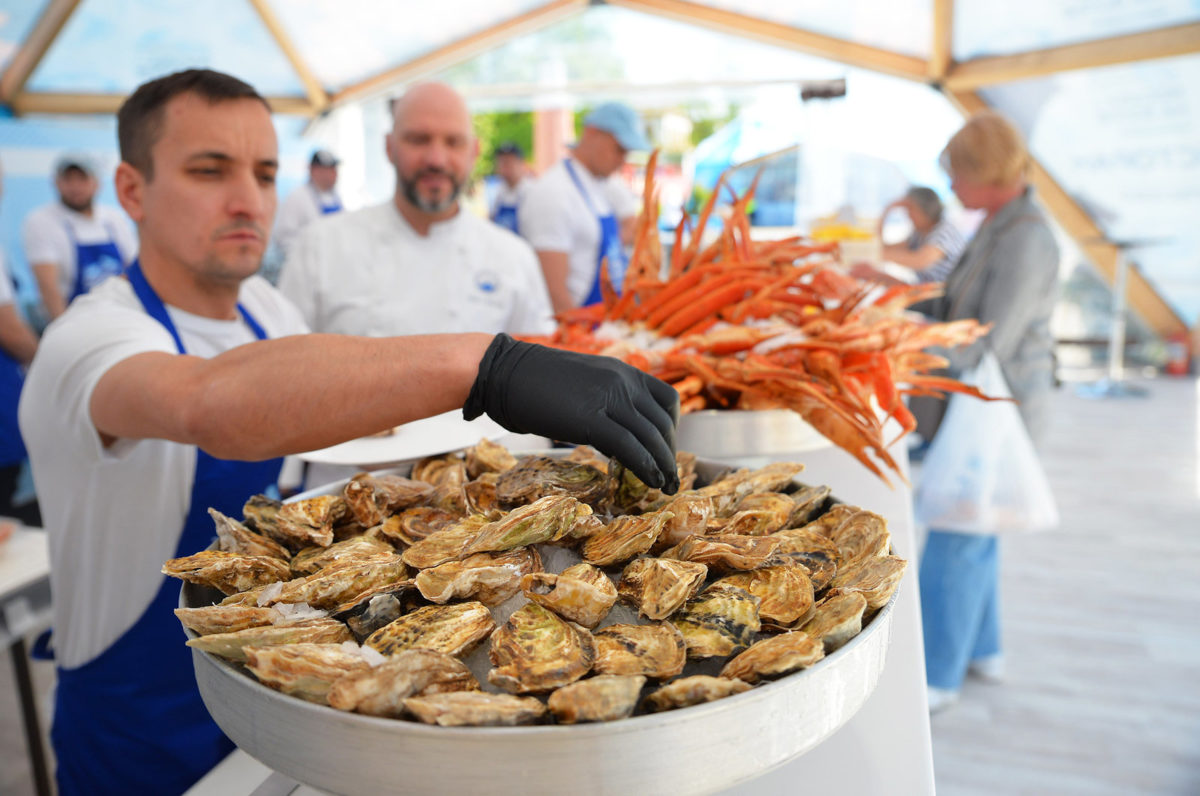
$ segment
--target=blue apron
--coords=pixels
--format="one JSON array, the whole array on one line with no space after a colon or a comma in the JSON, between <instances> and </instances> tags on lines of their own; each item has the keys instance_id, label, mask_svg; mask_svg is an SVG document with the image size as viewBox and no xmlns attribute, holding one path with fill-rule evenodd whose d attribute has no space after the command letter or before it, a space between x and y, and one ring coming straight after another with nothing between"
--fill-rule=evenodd
<instances>
[{"instance_id":1,"label":"blue apron","mask_svg":"<svg viewBox=\"0 0 1200 796\"><path fill-rule=\"evenodd\" d=\"M335 194L331 203L327 204L323 203L320 192L313 188L311 189L322 215L330 215L341 211L343 207L339 197Z\"/></svg>"},{"instance_id":2,"label":"blue apron","mask_svg":"<svg viewBox=\"0 0 1200 796\"><path fill-rule=\"evenodd\" d=\"M179 581L164 577L156 596L136 623L94 660L74 669L59 669L55 715L51 734L58 761L57 777L60 796L79 794L181 794L224 758L234 748L206 711L195 682L191 651L179 621L173 615L180 589ZM282 459L254 462L220 460L197 449L196 471L186 520L175 551L176 558L207 548L215 533L206 509L212 507L231 516L239 516L245 500L276 482ZM136 260L126 273L146 312L170 331L180 354L187 352L161 300L146 281ZM267 334L241 304L237 305L242 318L260 340Z\"/></svg>"},{"instance_id":3,"label":"blue apron","mask_svg":"<svg viewBox=\"0 0 1200 796\"><path fill-rule=\"evenodd\" d=\"M569 158L563 161L567 170L589 209L599 222L601 235L597 250L596 271L590 291L582 304L586 306L599 302L603 299L600 284L600 265L607 258L609 278L615 290L619 291L627 264L627 260L620 238L619 225L615 214L600 215L594 205L588 192L582 183Z\"/></svg>"},{"instance_id":4,"label":"blue apron","mask_svg":"<svg viewBox=\"0 0 1200 796\"><path fill-rule=\"evenodd\" d=\"M69 222L65 224L68 235L75 249L76 261L75 277L71 294L68 298L68 303L79 296L88 292L105 279L122 273L124 266L121 254L115 243L112 231L105 224L105 228L109 233L109 240L97 243L83 244L76 239L72 226Z\"/></svg>"},{"instance_id":5,"label":"blue apron","mask_svg":"<svg viewBox=\"0 0 1200 796\"><path fill-rule=\"evenodd\" d=\"M518 229L518 221L517 217L518 205L498 203L491 220L496 224L511 231L515 234L519 234Z\"/></svg>"},{"instance_id":6,"label":"blue apron","mask_svg":"<svg viewBox=\"0 0 1200 796\"><path fill-rule=\"evenodd\" d=\"M5 352L0 351L0 467L17 465L25 459L26 453L18 424L18 404L24 378L22 369L19 363Z\"/></svg>"}]
</instances>

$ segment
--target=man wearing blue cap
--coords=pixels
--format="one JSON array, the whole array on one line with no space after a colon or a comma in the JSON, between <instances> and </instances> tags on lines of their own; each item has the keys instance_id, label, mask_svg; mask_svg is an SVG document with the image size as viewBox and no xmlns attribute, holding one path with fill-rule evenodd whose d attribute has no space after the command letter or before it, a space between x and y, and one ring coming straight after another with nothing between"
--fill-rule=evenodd
<instances>
[{"instance_id":1,"label":"man wearing blue cap","mask_svg":"<svg viewBox=\"0 0 1200 796\"><path fill-rule=\"evenodd\" d=\"M636 199L616 175L630 151L651 149L640 119L632 108L618 101L599 105L585 117L581 135L571 155L551 168L530 187L520 206L521 234L532 244L541 263L555 312L597 302L601 299L599 276L601 262L607 260L608 272L614 284L620 284L626 261L623 246L628 240L638 208Z\"/></svg>"}]
</instances>

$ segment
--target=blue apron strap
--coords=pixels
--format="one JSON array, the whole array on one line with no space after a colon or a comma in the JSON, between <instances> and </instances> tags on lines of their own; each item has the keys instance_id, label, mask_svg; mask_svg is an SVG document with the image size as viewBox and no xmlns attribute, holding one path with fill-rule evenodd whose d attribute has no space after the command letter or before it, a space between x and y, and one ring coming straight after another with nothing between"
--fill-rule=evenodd
<instances>
[{"instance_id":1,"label":"blue apron strap","mask_svg":"<svg viewBox=\"0 0 1200 796\"><path fill-rule=\"evenodd\" d=\"M169 331L176 344L179 353L187 353L182 340L163 303L145 278L139 260L135 259L125 273L135 293L148 315L155 319ZM268 339L264 329L243 305L239 301L237 308L244 321L259 340Z\"/></svg>"},{"instance_id":2,"label":"blue apron strap","mask_svg":"<svg viewBox=\"0 0 1200 796\"><path fill-rule=\"evenodd\" d=\"M626 260L620 240L619 224L614 213L600 215L569 158L563 161L569 175L583 198L588 208L600 224L600 237L597 248L596 272L589 292L583 303L584 307L602 301L603 295L601 287L601 266L607 258L607 270L614 290L619 293Z\"/></svg>"},{"instance_id":3,"label":"blue apron strap","mask_svg":"<svg viewBox=\"0 0 1200 796\"><path fill-rule=\"evenodd\" d=\"M518 227L518 205L497 204L496 210L492 218L493 222L502 227L509 230L515 234L519 234Z\"/></svg>"},{"instance_id":4,"label":"blue apron strap","mask_svg":"<svg viewBox=\"0 0 1200 796\"><path fill-rule=\"evenodd\" d=\"M85 293L108 277L119 275L124 267L122 255L116 244L116 238L111 227L106 222L100 222L108 235L108 239L100 242L85 244L78 241L71 223L67 218L64 223L69 239L75 250L76 269L71 294L67 300L72 300Z\"/></svg>"},{"instance_id":5,"label":"blue apron strap","mask_svg":"<svg viewBox=\"0 0 1200 796\"><path fill-rule=\"evenodd\" d=\"M326 204L322 201L321 194L312 183L309 183L309 188L322 215L327 215L339 212L344 208L340 199L335 193L332 203Z\"/></svg>"}]
</instances>

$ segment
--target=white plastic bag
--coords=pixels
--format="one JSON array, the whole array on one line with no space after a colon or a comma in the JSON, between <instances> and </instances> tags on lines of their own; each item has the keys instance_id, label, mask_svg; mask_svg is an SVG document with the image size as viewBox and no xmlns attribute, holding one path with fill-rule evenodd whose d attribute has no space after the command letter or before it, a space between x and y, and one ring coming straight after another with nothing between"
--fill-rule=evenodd
<instances>
[{"instance_id":1,"label":"white plastic bag","mask_svg":"<svg viewBox=\"0 0 1200 796\"><path fill-rule=\"evenodd\" d=\"M914 516L929 528L969 533L992 534L1046 530L1058 526L1059 516L1050 486L1015 403L1008 401L984 401L955 392L951 398L944 419L924 459L921 477L914 501ZM1012 396L996 358L989 350L976 368L963 375L962 382L974 385L989 396Z\"/></svg>"}]
</instances>

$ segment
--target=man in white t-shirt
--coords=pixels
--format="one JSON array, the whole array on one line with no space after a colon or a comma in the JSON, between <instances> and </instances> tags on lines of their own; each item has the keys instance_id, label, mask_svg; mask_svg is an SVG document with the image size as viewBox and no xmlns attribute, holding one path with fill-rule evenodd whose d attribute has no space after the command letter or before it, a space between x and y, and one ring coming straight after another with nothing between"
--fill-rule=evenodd
<instances>
[{"instance_id":1,"label":"man in white t-shirt","mask_svg":"<svg viewBox=\"0 0 1200 796\"><path fill-rule=\"evenodd\" d=\"M37 208L26 217L22 226L25 255L38 284L47 317L51 320L62 314L68 303L109 277L120 273L136 254L136 243L127 218L120 209L93 202L98 186L94 167L86 156L72 154L60 158L55 169L55 185L60 200Z\"/></svg>"},{"instance_id":2,"label":"man in white t-shirt","mask_svg":"<svg viewBox=\"0 0 1200 796\"><path fill-rule=\"evenodd\" d=\"M308 182L292 191L280 206L274 232L275 242L285 257L294 240L311 224L323 216L335 214L343 210L343 205L336 188L339 161L328 149L318 149L310 158Z\"/></svg>"},{"instance_id":3,"label":"man in white t-shirt","mask_svg":"<svg viewBox=\"0 0 1200 796\"><path fill-rule=\"evenodd\" d=\"M619 288L625 264L624 246L631 242L632 228L638 209L637 200L616 176L629 152L651 148L636 112L623 103L611 102L598 106L584 118L583 131L571 155L545 171L528 189L520 207L520 232L538 253L555 312L600 301L600 262L605 259L611 281Z\"/></svg>"},{"instance_id":4,"label":"man in white t-shirt","mask_svg":"<svg viewBox=\"0 0 1200 796\"><path fill-rule=\"evenodd\" d=\"M479 153L466 103L451 87L435 82L415 86L393 104L394 126L384 143L397 175L394 196L387 202L324 220L305 231L292 248L280 280L280 290L298 306L313 331L380 336L405 334L474 332L542 334L554 329L549 300L537 261L529 245L510 232L464 210L459 199Z\"/></svg>"},{"instance_id":5,"label":"man in white t-shirt","mask_svg":"<svg viewBox=\"0 0 1200 796\"><path fill-rule=\"evenodd\" d=\"M496 147L493 153L495 174L500 178L500 184L488 216L493 222L515 233L519 233L518 211L521 200L529 185L530 170L525 158L523 149L517 143L509 141L503 143Z\"/></svg>"},{"instance_id":6,"label":"man in white t-shirt","mask_svg":"<svg viewBox=\"0 0 1200 796\"><path fill-rule=\"evenodd\" d=\"M117 115L122 162L114 175L118 199L139 227L140 255L123 278L111 279L73 304L47 329L27 376L19 413L49 536L58 681L53 731L59 794L182 793L233 748L203 707L182 629L172 613L180 585L159 575L163 561L207 548L214 535L208 507L238 517L247 498L274 484L282 455L325 447L460 407L468 420L485 413L511 431L586 442L624 462L647 483L674 493L678 485L671 440L678 401L673 388L611 358L579 355L485 334L373 338L309 334L297 309L256 273L276 208L277 141L266 101L244 82L209 70L188 70L149 82L132 93Z\"/></svg>"}]
</instances>

